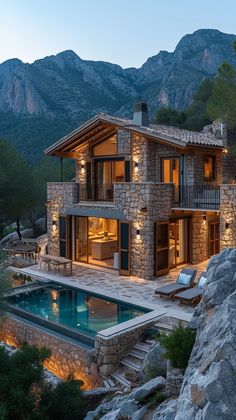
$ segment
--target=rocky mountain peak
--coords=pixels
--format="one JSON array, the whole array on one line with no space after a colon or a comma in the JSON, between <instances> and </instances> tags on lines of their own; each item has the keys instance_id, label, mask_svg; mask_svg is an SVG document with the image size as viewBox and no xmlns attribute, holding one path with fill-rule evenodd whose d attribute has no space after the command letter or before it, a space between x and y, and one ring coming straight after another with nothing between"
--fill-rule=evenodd
<instances>
[{"instance_id":1,"label":"rocky mountain peak","mask_svg":"<svg viewBox=\"0 0 236 420\"><path fill-rule=\"evenodd\" d=\"M51 56L38 60L31 64L26 64L16 59L8 60L0 65L0 113L7 113L12 112L18 118L14 124L18 124L19 118L33 115L40 118L50 119L50 124L54 124L51 117L68 121L74 127L101 111L123 116L131 116L134 102L140 100L148 103L150 118L154 115L158 107L169 106L178 109L184 109L190 105L194 94L205 77L214 77L220 64L226 60L236 67L236 55L232 48L232 44L236 37L216 30L204 29L183 37L178 44L173 52L161 51L156 55L150 58L139 68L124 69L120 66L108 62L87 60L81 59L73 50L67 50ZM8 137L8 131L1 132L1 123L0 125L0 136ZM41 151L46 144L44 134Z\"/></svg>"}]
</instances>

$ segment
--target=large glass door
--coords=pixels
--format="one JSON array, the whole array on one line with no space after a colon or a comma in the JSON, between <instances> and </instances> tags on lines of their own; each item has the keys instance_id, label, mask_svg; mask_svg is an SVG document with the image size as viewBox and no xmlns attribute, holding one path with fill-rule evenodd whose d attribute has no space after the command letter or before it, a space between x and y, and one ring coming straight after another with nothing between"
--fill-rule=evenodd
<instances>
[{"instance_id":1,"label":"large glass door","mask_svg":"<svg viewBox=\"0 0 236 420\"><path fill-rule=\"evenodd\" d=\"M170 222L167 221L163 222L157 222L155 228L155 274L158 276L163 275L169 272L169 223Z\"/></svg>"},{"instance_id":2,"label":"large glass door","mask_svg":"<svg viewBox=\"0 0 236 420\"><path fill-rule=\"evenodd\" d=\"M171 268L175 267L179 265L187 262L188 258L188 219L178 219L170 222L169 229L169 263Z\"/></svg>"},{"instance_id":3,"label":"large glass door","mask_svg":"<svg viewBox=\"0 0 236 420\"><path fill-rule=\"evenodd\" d=\"M76 217L75 220L75 260L77 261L84 262L88 263L88 221L87 217Z\"/></svg>"},{"instance_id":4,"label":"large glass door","mask_svg":"<svg viewBox=\"0 0 236 420\"><path fill-rule=\"evenodd\" d=\"M119 253L120 257L119 262L119 272L120 274L129 276L130 274L130 226L129 222L120 222L119 246Z\"/></svg>"}]
</instances>

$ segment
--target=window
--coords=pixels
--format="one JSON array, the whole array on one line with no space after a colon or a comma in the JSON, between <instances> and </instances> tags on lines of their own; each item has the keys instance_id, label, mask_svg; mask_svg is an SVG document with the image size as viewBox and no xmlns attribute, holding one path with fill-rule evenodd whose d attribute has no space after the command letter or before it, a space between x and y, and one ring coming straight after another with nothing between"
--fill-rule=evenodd
<instances>
[{"instance_id":1,"label":"window","mask_svg":"<svg viewBox=\"0 0 236 420\"><path fill-rule=\"evenodd\" d=\"M215 178L215 157L213 156L205 156L204 161L204 178L207 180L211 180Z\"/></svg>"},{"instance_id":2,"label":"window","mask_svg":"<svg viewBox=\"0 0 236 420\"><path fill-rule=\"evenodd\" d=\"M116 155L117 153L117 138L116 133L108 138L98 143L92 147L92 155L96 157L97 156L109 156Z\"/></svg>"},{"instance_id":3,"label":"window","mask_svg":"<svg viewBox=\"0 0 236 420\"><path fill-rule=\"evenodd\" d=\"M166 159L166 158L162 160L162 182L166 183L170 183L173 182L175 186L178 186L179 184L179 160L178 158L174 158Z\"/></svg>"}]
</instances>

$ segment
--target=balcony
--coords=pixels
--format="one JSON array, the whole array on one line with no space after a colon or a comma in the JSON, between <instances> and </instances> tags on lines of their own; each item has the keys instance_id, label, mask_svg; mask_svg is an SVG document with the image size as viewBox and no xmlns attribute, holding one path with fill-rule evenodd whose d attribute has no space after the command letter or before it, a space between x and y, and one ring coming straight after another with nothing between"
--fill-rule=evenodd
<instances>
[{"instance_id":1,"label":"balcony","mask_svg":"<svg viewBox=\"0 0 236 420\"><path fill-rule=\"evenodd\" d=\"M101 185L97 184L85 185L78 184L78 201L93 201L112 202L113 200L113 184L105 184Z\"/></svg>"},{"instance_id":2,"label":"balcony","mask_svg":"<svg viewBox=\"0 0 236 420\"><path fill-rule=\"evenodd\" d=\"M214 210L219 210L220 204L220 187L204 186L181 186L175 187L174 207L191 209Z\"/></svg>"}]
</instances>

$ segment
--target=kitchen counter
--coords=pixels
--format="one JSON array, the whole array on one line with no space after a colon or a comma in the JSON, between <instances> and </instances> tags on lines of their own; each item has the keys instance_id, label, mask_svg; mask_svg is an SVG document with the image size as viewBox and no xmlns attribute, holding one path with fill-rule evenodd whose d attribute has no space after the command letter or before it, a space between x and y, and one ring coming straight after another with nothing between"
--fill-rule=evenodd
<instances>
[{"instance_id":1,"label":"kitchen counter","mask_svg":"<svg viewBox=\"0 0 236 420\"><path fill-rule=\"evenodd\" d=\"M109 258L113 258L113 257L114 252L117 252L117 239L106 239L103 238L99 239L95 239L91 241L91 253L92 258L100 260L103 260Z\"/></svg>"}]
</instances>

